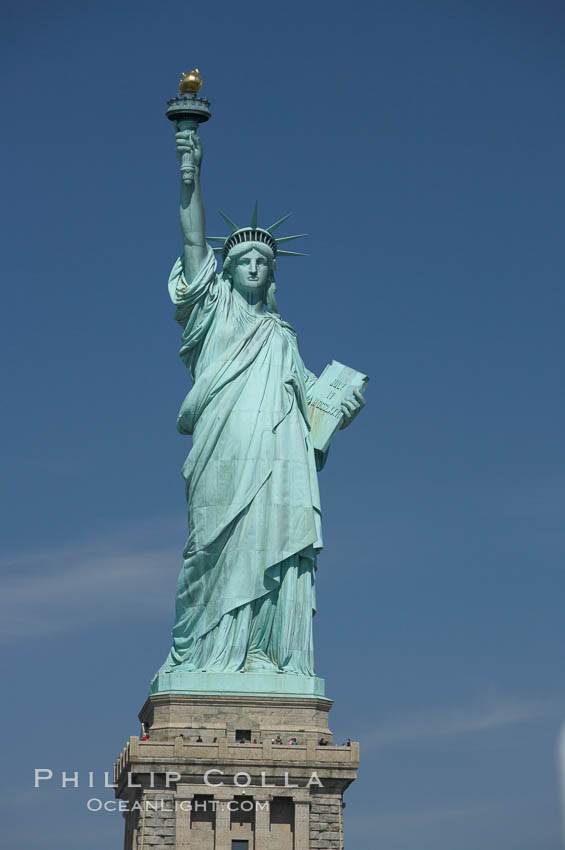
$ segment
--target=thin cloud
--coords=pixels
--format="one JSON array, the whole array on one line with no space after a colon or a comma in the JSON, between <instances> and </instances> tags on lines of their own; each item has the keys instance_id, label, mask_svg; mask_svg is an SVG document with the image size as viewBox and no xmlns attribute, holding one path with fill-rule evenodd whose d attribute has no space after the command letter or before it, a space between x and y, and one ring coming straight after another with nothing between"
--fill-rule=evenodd
<instances>
[{"instance_id":1,"label":"thin cloud","mask_svg":"<svg viewBox=\"0 0 565 850\"><path fill-rule=\"evenodd\" d=\"M162 617L168 614L172 620L176 579L181 563L182 538L176 547L156 547L139 528L136 533L114 533L102 539L77 542L66 546L49 549L31 550L12 556L0 556L0 569L4 575L2 595L0 599L0 640L8 641L51 636L80 629L101 622L132 618L142 613L144 617Z\"/></svg>"},{"instance_id":2,"label":"thin cloud","mask_svg":"<svg viewBox=\"0 0 565 850\"><path fill-rule=\"evenodd\" d=\"M558 764L560 783L561 810L562 828L564 844L565 846L565 723L563 723L559 734L558 745Z\"/></svg>"},{"instance_id":3,"label":"thin cloud","mask_svg":"<svg viewBox=\"0 0 565 850\"><path fill-rule=\"evenodd\" d=\"M484 732L543 719L553 714L559 707L555 701L535 699L502 697L489 695L469 704L422 711L404 715L378 724L375 728L362 737L363 746L372 749L422 742L433 739Z\"/></svg>"},{"instance_id":4,"label":"thin cloud","mask_svg":"<svg viewBox=\"0 0 565 850\"><path fill-rule=\"evenodd\" d=\"M502 804L490 801L473 803L466 805L459 805L436 807L431 807L427 809L401 809L382 811L375 811L369 814L358 814L348 817L346 827L346 835L366 835L369 829L376 831L404 829L408 827L419 828L432 824L438 824L478 817L502 809Z\"/></svg>"}]
</instances>

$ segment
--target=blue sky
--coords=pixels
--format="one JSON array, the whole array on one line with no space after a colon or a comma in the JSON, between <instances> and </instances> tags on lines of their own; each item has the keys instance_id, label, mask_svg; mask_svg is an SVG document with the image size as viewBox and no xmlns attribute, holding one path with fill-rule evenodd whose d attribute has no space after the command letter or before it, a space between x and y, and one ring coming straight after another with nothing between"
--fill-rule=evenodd
<instances>
[{"instance_id":1,"label":"blue sky","mask_svg":"<svg viewBox=\"0 0 565 850\"><path fill-rule=\"evenodd\" d=\"M3 511L4 740L3 845L12 850L86 850L122 846L121 817L86 812L89 789L32 788L33 767L104 772L138 726L136 718L152 675L167 653L186 517L180 468L190 444L176 433L175 418L189 379L177 355L179 336L166 291L168 271L180 248L177 161L164 107L184 69L200 67L214 116L201 132L205 153L203 181L210 234L225 232L217 208L245 222L257 197L263 224L295 210L285 234L307 231L307 259L281 259L278 270L278 307L298 331L305 363L317 373L333 357L371 375L367 407L352 428L337 437L321 479L326 549L318 561L317 669L326 679L336 737L361 740L363 768L347 796L346 845L361 850L477 850L558 850L561 844L557 741L565 713L563 588L563 288L564 7L556 2L297 3L59 2L48 4L9 0L3 8L3 294Z\"/></svg>"}]
</instances>

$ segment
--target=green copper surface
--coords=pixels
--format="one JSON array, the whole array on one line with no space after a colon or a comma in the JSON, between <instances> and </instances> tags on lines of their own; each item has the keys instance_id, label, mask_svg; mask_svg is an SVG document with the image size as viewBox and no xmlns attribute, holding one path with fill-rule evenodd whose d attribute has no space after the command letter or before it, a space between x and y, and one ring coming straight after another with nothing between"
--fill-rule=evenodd
<instances>
[{"instance_id":1,"label":"green copper surface","mask_svg":"<svg viewBox=\"0 0 565 850\"><path fill-rule=\"evenodd\" d=\"M325 697L324 680L317 677L271 673L201 672L174 671L167 673L159 673L152 682L150 693L238 694L243 693L250 695L273 696L296 696Z\"/></svg>"},{"instance_id":2,"label":"green copper surface","mask_svg":"<svg viewBox=\"0 0 565 850\"><path fill-rule=\"evenodd\" d=\"M202 142L193 130L177 124L177 151L181 165L190 159L191 180L182 179L180 217L185 246L169 277L169 291L182 332L180 355L194 384L181 406L177 424L180 433L192 436L192 448L183 468L189 514L189 533L178 583L173 644L166 660L152 682L152 692L229 693L324 696L324 683L314 673L312 619L315 608L314 581L317 555L322 546L321 511L317 476L327 457L313 449L308 404L316 378L302 362L295 331L278 313L275 299L274 250L267 244L252 241L232 246L227 252L222 273L218 273L213 251L206 243L204 210L200 185ZM353 396L343 411L348 425L364 402ZM252 227L257 229L257 204L252 214ZM229 226L238 230L234 222L222 213Z\"/></svg>"}]
</instances>

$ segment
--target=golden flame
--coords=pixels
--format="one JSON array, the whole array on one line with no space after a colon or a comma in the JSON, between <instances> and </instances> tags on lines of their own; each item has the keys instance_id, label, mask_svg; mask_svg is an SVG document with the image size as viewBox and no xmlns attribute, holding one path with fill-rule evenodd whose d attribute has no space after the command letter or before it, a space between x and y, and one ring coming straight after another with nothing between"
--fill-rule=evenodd
<instances>
[{"instance_id":1,"label":"golden flame","mask_svg":"<svg viewBox=\"0 0 565 850\"><path fill-rule=\"evenodd\" d=\"M186 74L183 71L179 84L179 89L181 93L197 93L201 88L203 80L197 67Z\"/></svg>"}]
</instances>

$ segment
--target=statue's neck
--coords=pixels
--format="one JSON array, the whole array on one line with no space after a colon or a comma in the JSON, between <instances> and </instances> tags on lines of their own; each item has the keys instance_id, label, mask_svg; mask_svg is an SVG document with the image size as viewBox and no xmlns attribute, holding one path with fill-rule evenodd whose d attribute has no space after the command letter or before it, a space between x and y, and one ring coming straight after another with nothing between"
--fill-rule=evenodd
<instances>
[{"instance_id":1,"label":"statue's neck","mask_svg":"<svg viewBox=\"0 0 565 850\"><path fill-rule=\"evenodd\" d=\"M244 309L248 312L261 316L264 312L264 292L260 291L252 292L240 291L233 287L232 292L234 300Z\"/></svg>"}]
</instances>

